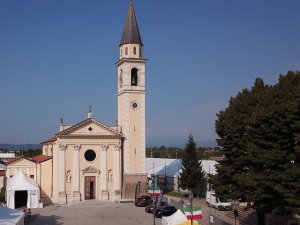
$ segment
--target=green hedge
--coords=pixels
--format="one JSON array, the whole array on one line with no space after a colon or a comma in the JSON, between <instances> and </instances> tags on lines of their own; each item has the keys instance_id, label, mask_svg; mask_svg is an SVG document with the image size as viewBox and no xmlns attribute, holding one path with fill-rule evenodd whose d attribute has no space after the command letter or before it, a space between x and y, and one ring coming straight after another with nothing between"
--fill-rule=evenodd
<instances>
[{"instance_id":1,"label":"green hedge","mask_svg":"<svg viewBox=\"0 0 300 225\"><path fill-rule=\"evenodd\" d=\"M0 195L0 203L3 202L5 202L5 195Z\"/></svg>"}]
</instances>

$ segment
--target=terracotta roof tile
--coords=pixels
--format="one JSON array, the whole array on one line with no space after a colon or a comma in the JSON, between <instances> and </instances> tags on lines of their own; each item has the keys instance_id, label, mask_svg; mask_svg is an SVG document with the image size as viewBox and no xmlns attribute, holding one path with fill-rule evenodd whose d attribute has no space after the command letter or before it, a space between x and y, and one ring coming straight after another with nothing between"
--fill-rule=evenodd
<instances>
[{"instance_id":1,"label":"terracotta roof tile","mask_svg":"<svg viewBox=\"0 0 300 225\"><path fill-rule=\"evenodd\" d=\"M19 156L21 157L12 158L7 160L7 164L13 163L14 162L18 160L24 158L22 159L26 159L30 161L31 161L33 160L29 157Z\"/></svg>"},{"instance_id":2,"label":"terracotta roof tile","mask_svg":"<svg viewBox=\"0 0 300 225\"><path fill-rule=\"evenodd\" d=\"M52 158L51 156L39 155L32 157L32 160L38 163L40 163L48 160Z\"/></svg>"},{"instance_id":3,"label":"terracotta roof tile","mask_svg":"<svg viewBox=\"0 0 300 225\"><path fill-rule=\"evenodd\" d=\"M43 144L56 141L57 139L57 137L55 136L53 137L52 137L40 143L41 144Z\"/></svg>"}]
</instances>

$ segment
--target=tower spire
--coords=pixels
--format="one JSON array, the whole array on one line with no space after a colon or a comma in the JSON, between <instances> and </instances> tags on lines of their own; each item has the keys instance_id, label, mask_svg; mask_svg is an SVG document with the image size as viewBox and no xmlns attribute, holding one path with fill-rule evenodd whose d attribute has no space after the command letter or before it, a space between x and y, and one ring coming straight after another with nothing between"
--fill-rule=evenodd
<instances>
[{"instance_id":1,"label":"tower spire","mask_svg":"<svg viewBox=\"0 0 300 225\"><path fill-rule=\"evenodd\" d=\"M139 30L136 18L133 4L132 0L130 0L130 2L127 15L126 20L123 31L123 32L119 47L120 46L126 44L138 44L142 46L143 46Z\"/></svg>"}]
</instances>

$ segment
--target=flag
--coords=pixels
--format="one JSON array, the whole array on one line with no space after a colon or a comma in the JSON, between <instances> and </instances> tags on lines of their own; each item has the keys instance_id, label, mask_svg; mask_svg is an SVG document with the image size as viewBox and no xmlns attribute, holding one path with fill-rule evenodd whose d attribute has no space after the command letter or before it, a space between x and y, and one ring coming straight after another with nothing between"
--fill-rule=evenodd
<instances>
[{"instance_id":1,"label":"flag","mask_svg":"<svg viewBox=\"0 0 300 225\"><path fill-rule=\"evenodd\" d=\"M162 197L164 196L161 195L157 197L156 203L156 207L159 207L161 205Z\"/></svg>"},{"instance_id":2,"label":"flag","mask_svg":"<svg viewBox=\"0 0 300 225\"><path fill-rule=\"evenodd\" d=\"M154 187L156 188L151 187L148 192L150 196L160 196L161 195L161 191L159 187Z\"/></svg>"},{"instance_id":3,"label":"flag","mask_svg":"<svg viewBox=\"0 0 300 225\"><path fill-rule=\"evenodd\" d=\"M186 208L183 208L184 213L189 220L192 219L202 219L202 212L200 207L192 207L194 208L188 207L184 207ZM192 214L191 212L192 210Z\"/></svg>"}]
</instances>

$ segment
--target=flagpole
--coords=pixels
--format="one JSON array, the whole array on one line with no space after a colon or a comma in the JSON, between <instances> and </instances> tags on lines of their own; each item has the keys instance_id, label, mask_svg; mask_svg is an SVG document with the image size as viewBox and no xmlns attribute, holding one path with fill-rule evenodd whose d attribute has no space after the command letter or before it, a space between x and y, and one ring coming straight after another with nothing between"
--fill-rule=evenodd
<instances>
[{"instance_id":1,"label":"flagpole","mask_svg":"<svg viewBox=\"0 0 300 225\"><path fill-rule=\"evenodd\" d=\"M190 189L191 193L190 192L191 198L191 225L193 225L193 191L194 190Z\"/></svg>"},{"instance_id":2,"label":"flagpole","mask_svg":"<svg viewBox=\"0 0 300 225\"><path fill-rule=\"evenodd\" d=\"M154 225L156 225L155 220L156 203L156 198L154 194L155 189L157 185L156 184L156 177L154 173L154 162L153 165L153 182L155 182L151 185L153 185L153 209L154 221Z\"/></svg>"}]
</instances>

